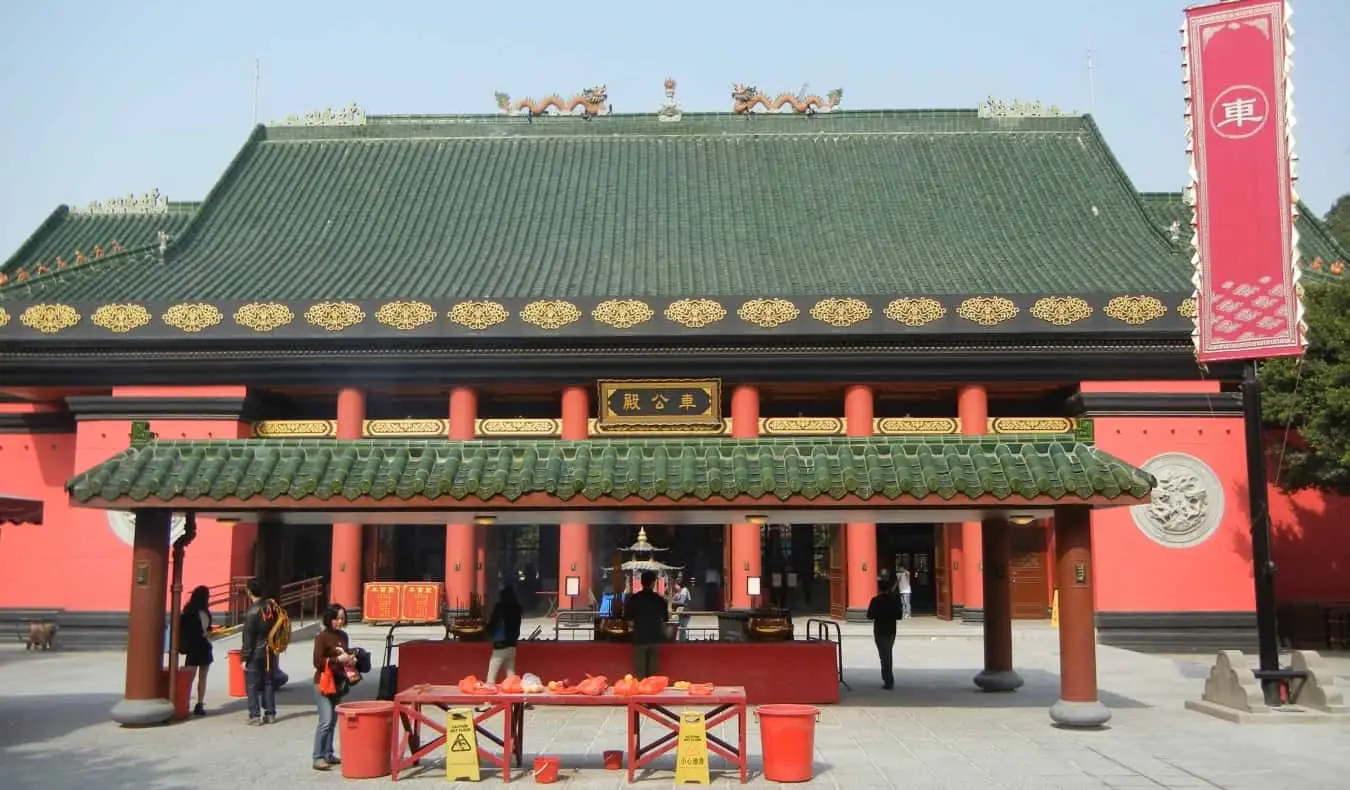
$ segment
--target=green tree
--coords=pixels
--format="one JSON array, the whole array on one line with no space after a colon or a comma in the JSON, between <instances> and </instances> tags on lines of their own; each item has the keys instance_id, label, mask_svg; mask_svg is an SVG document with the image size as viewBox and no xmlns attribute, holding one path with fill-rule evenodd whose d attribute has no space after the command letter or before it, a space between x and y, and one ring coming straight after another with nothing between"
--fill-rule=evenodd
<instances>
[{"instance_id":1,"label":"green tree","mask_svg":"<svg viewBox=\"0 0 1350 790\"><path fill-rule=\"evenodd\" d=\"M1277 484L1286 491L1309 488L1350 495L1350 288L1341 283L1309 284L1305 285L1305 305L1309 345L1305 357L1270 360L1260 370L1263 387L1263 417L1268 427L1280 429L1280 436L1271 447L1270 470L1278 470ZM1343 198L1337 204L1346 206L1345 213L1350 215L1350 202ZM1283 439L1285 427L1289 427L1287 444Z\"/></svg>"},{"instance_id":2,"label":"green tree","mask_svg":"<svg viewBox=\"0 0 1350 790\"><path fill-rule=\"evenodd\" d=\"M1350 249L1350 192L1338 198L1324 218L1326 225L1332 235L1343 248Z\"/></svg>"}]
</instances>

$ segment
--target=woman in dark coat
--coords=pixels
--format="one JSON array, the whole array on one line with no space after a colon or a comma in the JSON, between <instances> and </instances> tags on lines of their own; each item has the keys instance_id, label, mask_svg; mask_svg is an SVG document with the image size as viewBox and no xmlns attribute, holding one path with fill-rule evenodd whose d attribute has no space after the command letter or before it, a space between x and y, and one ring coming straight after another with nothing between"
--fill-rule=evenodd
<instances>
[{"instance_id":1,"label":"woman in dark coat","mask_svg":"<svg viewBox=\"0 0 1350 790\"><path fill-rule=\"evenodd\" d=\"M180 652L185 656L184 665L187 670L196 674L197 701L193 711L195 715L205 715L204 698L209 667L213 661L213 649L209 636L212 620L209 610L209 589L205 586L199 586L193 589L181 614L179 628Z\"/></svg>"}]
</instances>

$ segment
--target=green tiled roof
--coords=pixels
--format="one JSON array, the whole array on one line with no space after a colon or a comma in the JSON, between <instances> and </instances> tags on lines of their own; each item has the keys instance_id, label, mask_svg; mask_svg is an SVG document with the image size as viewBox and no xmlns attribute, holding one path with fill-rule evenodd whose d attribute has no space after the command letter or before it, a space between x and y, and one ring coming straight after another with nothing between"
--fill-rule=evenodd
<instances>
[{"instance_id":1,"label":"green tiled roof","mask_svg":"<svg viewBox=\"0 0 1350 790\"><path fill-rule=\"evenodd\" d=\"M1164 293L1189 290L1189 269L1142 208L1137 195L1089 117L998 119L954 111L849 111L814 116L687 114L677 123L661 123L652 115L580 117L369 117L364 125L343 127L267 127L256 130L169 252L167 261L126 261L6 289L11 300L106 301L513 298L886 296L975 294Z\"/></svg>"},{"instance_id":2,"label":"green tiled roof","mask_svg":"<svg viewBox=\"0 0 1350 790\"><path fill-rule=\"evenodd\" d=\"M1321 219L1301 200L1299 206L1300 216L1298 223L1300 256L1305 276L1318 281L1342 281L1350 279L1350 273L1333 274L1331 264L1340 261L1343 265L1350 265L1350 254L1336 242ZM1192 255L1191 234L1192 209L1185 203L1182 193L1144 193L1141 197L1157 225L1171 236L1175 225L1177 235L1176 246L1187 256ZM1321 270L1314 268L1314 262L1320 260L1322 264Z\"/></svg>"},{"instance_id":3,"label":"green tiled roof","mask_svg":"<svg viewBox=\"0 0 1350 790\"><path fill-rule=\"evenodd\" d=\"M31 276L37 274L42 266L52 272L58 269L58 257L69 266L75 266L77 254L81 253L92 261L95 257L95 247L101 248L106 256L113 256L119 247L126 254L157 245L159 232L164 231L175 237L186 226L200 204L196 203L170 202L167 213L153 214L95 214L73 211L64 205L57 208L0 268L11 282L15 282L19 271L24 270Z\"/></svg>"},{"instance_id":4,"label":"green tiled roof","mask_svg":"<svg viewBox=\"0 0 1350 790\"><path fill-rule=\"evenodd\" d=\"M600 499L649 500L659 496L696 501L740 496L821 499L849 497L938 504L960 497L992 496L1001 500L1104 497L1137 500L1147 496L1155 483L1153 477L1071 437L1041 437L899 439L887 438L534 441L306 440L156 441L136 446L70 480L66 488L77 504L120 503L209 502L232 498L268 501L284 498L340 502L366 497L392 505L418 496L433 500L500 499L512 501L529 494L550 494L564 501Z\"/></svg>"}]
</instances>

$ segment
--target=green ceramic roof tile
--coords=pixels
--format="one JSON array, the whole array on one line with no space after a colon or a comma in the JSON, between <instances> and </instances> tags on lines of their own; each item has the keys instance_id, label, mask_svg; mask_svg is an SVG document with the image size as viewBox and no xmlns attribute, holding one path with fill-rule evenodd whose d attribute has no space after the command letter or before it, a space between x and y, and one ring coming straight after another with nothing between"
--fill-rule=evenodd
<instances>
[{"instance_id":1,"label":"green ceramic roof tile","mask_svg":"<svg viewBox=\"0 0 1350 790\"><path fill-rule=\"evenodd\" d=\"M76 503L192 501L205 505L228 498L275 500L282 497L335 503L365 497L392 504L419 496L434 500L501 499L512 501L529 494L550 494L564 501L600 499L649 500L659 496L698 501L739 496L822 499L856 496L868 499L931 501L983 496L1004 499L1109 497L1142 500L1154 487L1153 477L1099 450L1064 437L1002 435L997 438L854 439L503 441L454 442L441 440L290 440L154 441L130 449L72 479L66 488Z\"/></svg>"},{"instance_id":2,"label":"green ceramic roof tile","mask_svg":"<svg viewBox=\"0 0 1350 790\"><path fill-rule=\"evenodd\" d=\"M163 231L175 236L182 231L200 204L188 202L169 202L167 213L147 214L82 213L63 206L57 208L0 268L11 283L15 282L19 271L24 269L32 277L44 268L54 273L60 265L58 258L69 266L75 266L78 253L93 261L98 247L110 258L120 250L126 253L158 245L158 232Z\"/></svg>"},{"instance_id":3,"label":"green ceramic roof tile","mask_svg":"<svg viewBox=\"0 0 1350 790\"><path fill-rule=\"evenodd\" d=\"M660 123L654 115L580 117L369 117L365 125L345 127L269 127L256 130L162 263L155 260L93 270L48 285L43 298L70 301L164 300L548 298L957 294L1157 293L1189 290L1189 270L1151 220L1090 117L987 119L972 111L845 111L817 116L688 114L678 123ZM3 296L22 301L30 283Z\"/></svg>"}]
</instances>

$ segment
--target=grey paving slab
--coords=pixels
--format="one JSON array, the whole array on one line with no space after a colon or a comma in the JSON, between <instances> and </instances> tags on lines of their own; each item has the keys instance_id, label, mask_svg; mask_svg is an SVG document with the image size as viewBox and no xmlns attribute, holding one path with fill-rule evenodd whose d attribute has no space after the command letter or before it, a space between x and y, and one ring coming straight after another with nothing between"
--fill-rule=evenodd
<instances>
[{"instance_id":1,"label":"grey paving slab","mask_svg":"<svg viewBox=\"0 0 1350 790\"><path fill-rule=\"evenodd\" d=\"M1147 656L1105 647L1098 649L1102 696L1115 714L1109 728L1094 733L1052 728L1046 710L1058 695L1056 634L1043 624L1019 624L1015 636L1016 660L1027 684L1017 693L989 695L970 684L983 658L978 628L918 620L896 644L897 689L882 691L867 630L849 626L844 641L845 678L855 687L838 706L824 708L815 739L816 777L808 786L843 788L1222 788L1340 788L1350 770L1350 725L1241 727L1183 710L1182 701L1200 693L1207 656ZM344 783L339 775L312 772L308 758L315 717L303 675L308 645L300 642L282 661L298 682L279 693L280 722L263 728L244 727L243 701L227 698L223 661L218 661L210 681L210 716L173 726L140 731L119 729L108 720L108 710L119 697L124 668L121 653L27 653L17 646L0 646L0 666L6 680L0 702L0 787L11 790L134 786L148 790L200 788L317 787ZM527 721L526 754L559 754L566 767L560 789L625 787L624 774L603 770L601 752L624 746L624 720L617 711L540 708ZM401 781L406 787L453 787L435 761L427 771ZM761 776L759 732L752 718L749 727L753 787L773 786ZM380 651L384 630L353 627L354 641ZM674 762L668 757L664 769L641 780L638 786L669 786ZM356 699L373 697L374 682L357 687ZM360 787L389 787L388 779L357 782ZM735 786L730 777L718 776L715 786ZM528 774L515 780L532 786ZM714 759L714 772L726 766Z\"/></svg>"}]
</instances>

